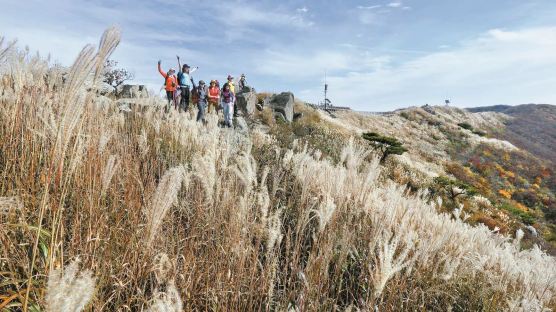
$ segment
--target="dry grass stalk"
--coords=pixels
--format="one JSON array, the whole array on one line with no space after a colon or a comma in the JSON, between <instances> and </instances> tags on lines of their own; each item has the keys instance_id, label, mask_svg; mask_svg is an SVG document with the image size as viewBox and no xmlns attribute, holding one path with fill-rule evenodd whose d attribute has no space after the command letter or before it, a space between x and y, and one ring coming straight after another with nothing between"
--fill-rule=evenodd
<instances>
[{"instance_id":1,"label":"dry grass stalk","mask_svg":"<svg viewBox=\"0 0 556 312\"><path fill-rule=\"evenodd\" d=\"M160 115L155 97L145 100L150 108L127 115L106 108L114 105L113 101L83 109L86 104L101 100L83 90L103 57L112 52L117 32L109 31L101 44L102 54L86 47L68 77L61 68L49 67L22 51L5 54L10 76L0 66L0 158L0 188L4 194L16 194L25 199L25 206L9 202L21 211L20 224L9 224L0 219L0 258L1 293L13 294L31 285L25 298L15 297L16 304L42 306L59 299L46 298L41 276L47 276L51 266L82 254L97 277L98 291L90 300L93 307L110 312L126 305L131 310L142 310L151 297L150 310L329 310L377 308L382 311L397 311L402 301L406 310L441 310L449 306L461 310L502 310L510 308L556 307L556 261L538 248L524 249L515 242L482 226L473 227L450 215L437 213L435 205L423 200L423 193L409 194L405 187L392 182L375 159L370 159L356 141L348 141L336 162L306 147L280 148L276 139L259 133L240 133L218 128L216 117L210 117L206 126L183 114ZM388 131L416 138L414 143L435 149L424 140L430 134L418 126L408 133L399 117L372 116L373 124L353 116L353 126L383 127ZM112 133L119 143L110 146L111 157L105 154L108 149L89 145L102 137L103 130ZM435 172L435 168L426 165L414 154L405 164L412 170ZM60 271L52 270L53 280L63 281ZM152 259L154 248L168 255ZM117 167L118 187L110 188ZM34 257L28 257L29 245L33 246ZM52 183L59 172L61 184ZM319 124L325 124L327 118L320 116ZM79 273L73 273L74 281L81 279ZM178 202L180 209L171 209Z\"/></svg>"},{"instance_id":2,"label":"dry grass stalk","mask_svg":"<svg viewBox=\"0 0 556 312\"><path fill-rule=\"evenodd\" d=\"M52 270L49 276L46 294L47 312L57 312L61 311L76 312L82 311L87 305L93 296L95 289L95 280L92 276L92 272L88 270L80 272L78 266L80 260L75 260L64 269Z\"/></svg>"},{"instance_id":3,"label":"dry grass stalk","mask_svg":"<svg viewBox=\"0 0 556 312\"><path fill-rule=\"evenodd\" d=\"M182 186L182 183L186 175L186 170L182 165L168 170L164 175L158 185L155 193L148 208L145 212L147 217L147 232L148 237L147 241L149 246L151 244L158 233L158 230L170 208L177 202L177 195Z\"/></svg>"}]
</instances>

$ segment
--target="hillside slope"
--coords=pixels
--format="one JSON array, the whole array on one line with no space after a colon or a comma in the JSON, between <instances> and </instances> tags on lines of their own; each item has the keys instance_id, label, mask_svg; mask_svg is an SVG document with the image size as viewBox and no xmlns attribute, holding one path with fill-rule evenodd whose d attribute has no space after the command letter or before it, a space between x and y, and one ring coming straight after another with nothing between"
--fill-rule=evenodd
<instances>
[{"instance_id":1,"label":"hillside slope","mask_svg":"<svg viewBox=\"0 0 556 312\"><path fill-rule=\"evenodd\" d=\"M506 140L519 147L539 157L549 161L556 165L556 106L545 104L538 105L532 104L527 105L473 108L467 110L471 112L482 112L493 111L505 114L512 117L505 122L505 126L501 132L495 132L497 137Z\"/></svg>"},{"instance_id":2,"label":"hillside slope","mask_svg":"<svg viewBox=\"0 0 556 312\"><path fill-rule=\"evenodd\" d=\"M556 254L556 176L552 164L539 155L539 150L535 149L531 151L519 147L508 141L499 138L501 134L511 133L515 143L528 141L527 146L543 146L545 137L553 137L554 133L546 133L546 129L553 127L553 123L548 125L528 122L529 117L518 117L525 114L523 110L545 114L544 119L549 124L553 106L502 108L512 114L521 114L516 117L500 112L482 111L474 113L451 107L425 107L403 109L395 112L376 115L368 115L351 112L336 113L338 118L333 118L321 112L322 118L330 123L353 133L376 132L397 138L403 142L409 151L401 156L395 156L394 163L408 168L409 175L413 177L399 180L418 189L426 189L433 193L439 187L438 182L444 181L446 177L468 188L468 192L488 199L494 209L476 209L471 196L462 196L451 204L455 207L462 204L466 212L470 214L471 220L488 225L492 229L497 228L506 233L515 231L519 228L530 228L530 244L539 244L551 253ZM523 124L533 124L543 129L537 135L529 134L524 138L515 139L518 133L511 129Z\"/></svg>"}]
</instances>

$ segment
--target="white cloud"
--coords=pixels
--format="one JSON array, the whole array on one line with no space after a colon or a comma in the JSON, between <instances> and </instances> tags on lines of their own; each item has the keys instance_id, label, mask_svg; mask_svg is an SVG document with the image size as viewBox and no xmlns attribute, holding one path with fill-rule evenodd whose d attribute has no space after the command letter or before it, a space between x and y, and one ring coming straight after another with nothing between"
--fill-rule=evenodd
<instances>
[{"instance_id":1,"label":"white cloud","mask_svg":"<svg viewBox=\"0 0 556 312\"><path fill-rule=\"evenodd\" d=\"M373 55L368 52L359 50L356 46L349 44L340 44L340 46L347 49L336 51L318 51L307 54L299 52L293 53L287 50L268 50L255 61L255 68L258 73L280 77L284 77L291 80L304 80L309 77L320 77L326 71L331 73L340 72L348 72L356 70L377 70L381 68L390 61L388 56L377 56Z\"/></svg>"},{"instance_id":2,"label":"white cloud","mask_svg":"<svg viewBox=\"0 0 556 312\"><path fill-rule=\"evenodd\" d=\"M456 47L422 56L394 66L387 59L374 69L370 70L355 67L342 74L330 75L328 79L330 86L330 98L338 105L346 105L366 110L381 110L412 105L439 104L447 97L452 98L454 104L464 106L488 105L503 103L514 104L534 102L552 103L556 102L556 94L553 90L556 83L556 76L552 73L556 67L556 27L544 27L516 31L492 30L473 40L461 43ZM308 100L312 101L321 97L320 87L315 87L311 92L304 90Z\"/></svg>"},{"instance_id":3,"label":"white cloud","mask_svg":"<svg viewBox=\"0 0 556 312\"><path fill-rule=\"evenodd\" d=\"M402 3L400 2L392 2L388 4L388 6L393 8L397 8L402 6Z\"/></svg>"},{"instance_id":4,"label":"white cloud","mask_svg":"<svg viewBox=\"0 0 556 312\"><path fill-rule=\"evenodd\" d=\"M307 7L303 6L305 7L299 8L296 10L298 13L307 13L309 11Z\"/></svg>"},{"instance_id":5,"label":"white cloud","mask_svg":"<svg viewBox=\"0 0 556 312\"><path fill-rule=\"evenodd\" d=\"M302 28L312 26L312 22L305 19L301 14L309 10L305 7L297 10L297 14L290 14L273 10L264 9L254 5L250 5L243 2L241 8L238 8L236 3L225 3L216 7L220 11L218 15L219 20L226 25L236 28L255 25L271 26L292 27Z\"/></svg>"},{"instance_id":6,"label":"white cloud","mask_svg":"<svg viewBox=\"0 0 556 312\"><path fill-rule=\"evenodd\" d=\"M359 9L364 10L372 10L377 9L382 7L382 5L378 5L364 6L360 6L362 5L356 7Z\"/></svg>"}]
</instances>

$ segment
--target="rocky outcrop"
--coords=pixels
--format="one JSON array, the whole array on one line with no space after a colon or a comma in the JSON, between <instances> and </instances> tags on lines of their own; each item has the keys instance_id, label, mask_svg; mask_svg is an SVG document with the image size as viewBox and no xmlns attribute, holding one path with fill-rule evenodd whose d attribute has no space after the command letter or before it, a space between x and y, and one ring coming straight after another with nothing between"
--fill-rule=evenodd
<instances>
[{"instance_id":1,"label":"rocky outcrop","mask_svg":"<svg viewBox=\"0 0 556 312\"><path fill-rule=\"evenodd\" d=\"M282 119L287 122L292 122L294 118L294 97L293 93L289 92L283 92L272 96L265 105L273 109L275 117Z\"/></svg>"},{"instance_id":2,"label":"rocky outcrop","mask_svg":"<svg viewBox=\"0 0 556 312\"><path fill-rule=\"evenodd\" d=\"M257 103L257 96L254 90L245 88L247 92L242 92L237 95L237 100L236 104L239 111L241 111L244 116L248 116L253 114L255 111Z\"/></svg>"},{"instance_id":3,"label":"rocky outcrop","mask_svg":"<svg viewBox=\"0 0 556 312\"><path fill-rule=\"evenodd\" d=\"M114 88L109 84L104 82L102 82L97 86L96 90L97 94L102 96L106 96L111 94L114 92Z\"/></svg>"},{"instance_id":4,"label":"rocky outcrop","mask_svg":"<svg viewBox=\"0 0 556 312\"><path fill-rule=\"evenodd\" d=\"M121 98L144 98L148 97L148 93L147 89L145 85L123 85L119 87L118 88L118 97Z\"/></svg>"}]
</instances>

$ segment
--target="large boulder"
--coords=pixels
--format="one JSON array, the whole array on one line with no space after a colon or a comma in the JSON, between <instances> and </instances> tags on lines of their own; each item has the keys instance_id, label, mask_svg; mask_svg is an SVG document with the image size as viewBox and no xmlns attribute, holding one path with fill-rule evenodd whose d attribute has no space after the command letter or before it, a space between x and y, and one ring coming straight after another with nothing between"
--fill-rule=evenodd
<instances>
[{"instance_id":1,"label":"large boulder","mask_svg":"<svg viewBox=\"0 0 556 312\"><path fill-rule=\"evenodd\" d=\"M144 98L148 97L148 93L147 89L145 85L126 85L119 86L118 95L121 98Z\"/></svg>"},{"instance_id":2,"label":"large boulder","mask_svg":"<svg viewBox=\"0 0 556 312\"><path fill-rule=\"evenodd\" d=\"M104 82L102 82L98 84L97 89L97 94L102 96L106 96L113 93L114 92L114 88L109 84Z\"/></svg>"},{"instance_id":3,"label":"large boulder","mask_svg":"<svg viewBox=\"0 0 556 312\"><path fill-rule=\"evenodd\" d=\"M293 93L289 92L283 92L272 96L268 102L268 107L272 108L275 113L280 113L287 122L292 122L294 115L294 97Z\"/></svg>"},{"instance_id":4,"label":"large boulder","mask_svg":"<svg viewBox=\"0 0 556 312\"><path fill-rule=\"evenodd\" d=\"M251 91L247 92L238 93L236 101L237 108L241 111L244 116L252 115L254 112L256 108L257 100L257 96L255 92Z\"/></svg>"}]
</instances>

